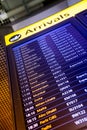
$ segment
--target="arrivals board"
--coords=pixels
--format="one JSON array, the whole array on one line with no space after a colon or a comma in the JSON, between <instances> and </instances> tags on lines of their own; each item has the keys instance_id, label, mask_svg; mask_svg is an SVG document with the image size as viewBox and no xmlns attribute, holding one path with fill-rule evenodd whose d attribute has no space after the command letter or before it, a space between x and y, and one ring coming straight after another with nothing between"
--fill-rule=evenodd
<instances>
[{"instance_id":1,"label":"arrivals board","mask_svg":"<svg viewBox=\"0 0 87 130\"><path fill-rule=\"evenodd\" d=\"M15 110L14 116L16 116L16 123L19 122L18 125L19 128L29 130L87 130L87 29L85 25L79 20L80 16L76 15L76 17L73 17L47 29L30 37L17 42L14 44L7 46L7 55L11 86L13 97L13 106ZM24 123L19 127L20 121L20 120ZM87 11L84 12L87 13Z\"/></svg>"}]
</instances>

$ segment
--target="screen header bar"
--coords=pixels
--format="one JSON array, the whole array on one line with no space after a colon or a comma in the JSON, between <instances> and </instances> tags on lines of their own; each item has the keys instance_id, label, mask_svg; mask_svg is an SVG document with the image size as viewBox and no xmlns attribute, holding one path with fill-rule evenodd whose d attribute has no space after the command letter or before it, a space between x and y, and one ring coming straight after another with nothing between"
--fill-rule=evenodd
<instances>
[{"instance_id":1,"label":"screen header bar","mask_svg":"<svg viewBox=\"0 0 87 130\"><path fill-rule=\"evenodd\" d=\"M82 1L68 8L53 15L49 17L38 22L28 26L24 28L12 33L5 36L5 40L6 46L10 45L23 39L33 35L34 34L35 34L54 25L55 25L73 16L74 16L84 10L87 9L87 1L85 0Z\"/></svg>"}]
</instances>

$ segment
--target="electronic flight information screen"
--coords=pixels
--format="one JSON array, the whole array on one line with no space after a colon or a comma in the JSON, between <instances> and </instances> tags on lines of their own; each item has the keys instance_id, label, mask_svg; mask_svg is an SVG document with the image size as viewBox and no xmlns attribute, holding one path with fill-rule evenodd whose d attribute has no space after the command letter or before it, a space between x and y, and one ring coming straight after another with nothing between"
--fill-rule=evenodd
<instances>
[{"instance_id":1,"label":"electronic flight information screen","mask_svg":"<svg viewBox=\"0 0 87 130\"><path fill-rule=\"evenodd\" d=\"M14 89L18 86L23 112L24 119L26 130L87 130L87 31L86 27L81 24L76 18L71 18L57 25L56 25L50 29L49 28L46 32L44 31L39 35L30 39L25 41L21 41L21 42L14 45L8 46L8 56L10 52L10 56L8 57L11 74L10 75L14 77L11 82L12 84L14 81ZM15 80L15 74L18 79ZM20 109L19 112L20 114Z\"/></svg>"}]
</instances>

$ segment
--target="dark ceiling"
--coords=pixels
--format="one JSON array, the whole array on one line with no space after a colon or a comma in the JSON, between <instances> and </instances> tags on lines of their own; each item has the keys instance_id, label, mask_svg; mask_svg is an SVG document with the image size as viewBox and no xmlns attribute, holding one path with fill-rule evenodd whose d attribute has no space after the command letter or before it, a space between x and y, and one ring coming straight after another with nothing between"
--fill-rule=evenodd
<instances>
[{"instance_id":1,"label":"dark ceiling","mask_svg":"<svg viewBox=\"0 0 87 130\"><path fill-rule=\"evenodd\" d=\"M44 10L49 7L52 6L57 3L57 4L61 2L65 1L69 2L67 1L73 1L71 0L0 0L0 23L1 25L7 23L11 22L10 21L12 22L24 17L29 16L31 16L43 10ZM75 0L76 2L81 0ZM68 7L68 4L67 5Z\"/></svg>"},{"instance_id":2,"label":"dark ceiling","mask_svg":"<svg viewBox=\"0 0 87 130\"><path fill-rule=\"evenodd\" d=\"M0 13L0 20L3 21L5 19L10 19L11 22L17 19L27 16L33 15L34 13L38 13L39 10L39 12L43 9L45 9L45 7L51 6L56 3L59 3L66 0L0 0L0 10L1 8Z\"/></svg>"}]
</instances>

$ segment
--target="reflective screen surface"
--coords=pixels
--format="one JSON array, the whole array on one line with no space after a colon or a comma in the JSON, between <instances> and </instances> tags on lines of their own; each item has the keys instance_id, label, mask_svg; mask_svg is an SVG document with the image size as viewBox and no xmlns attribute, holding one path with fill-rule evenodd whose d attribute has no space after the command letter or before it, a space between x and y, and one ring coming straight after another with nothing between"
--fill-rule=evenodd
<instances>
[{"instance_id":1,"label":"reflective screen surface","mask_svg":"<svg viewBox=\"0 0 87 130\"><path fill-rule=\"evenodd\" d=\"M68 23L61 26L56 29L34 39L12 48L12 51L14 56L16 71L18 78L18 82L21 95L22 105L23 105L24 115L26 127L27 130L76 130L82 128L86 129L87 121L87 39L75 28L71 22L68 22Z\"/></svg>"}]
</instances>

